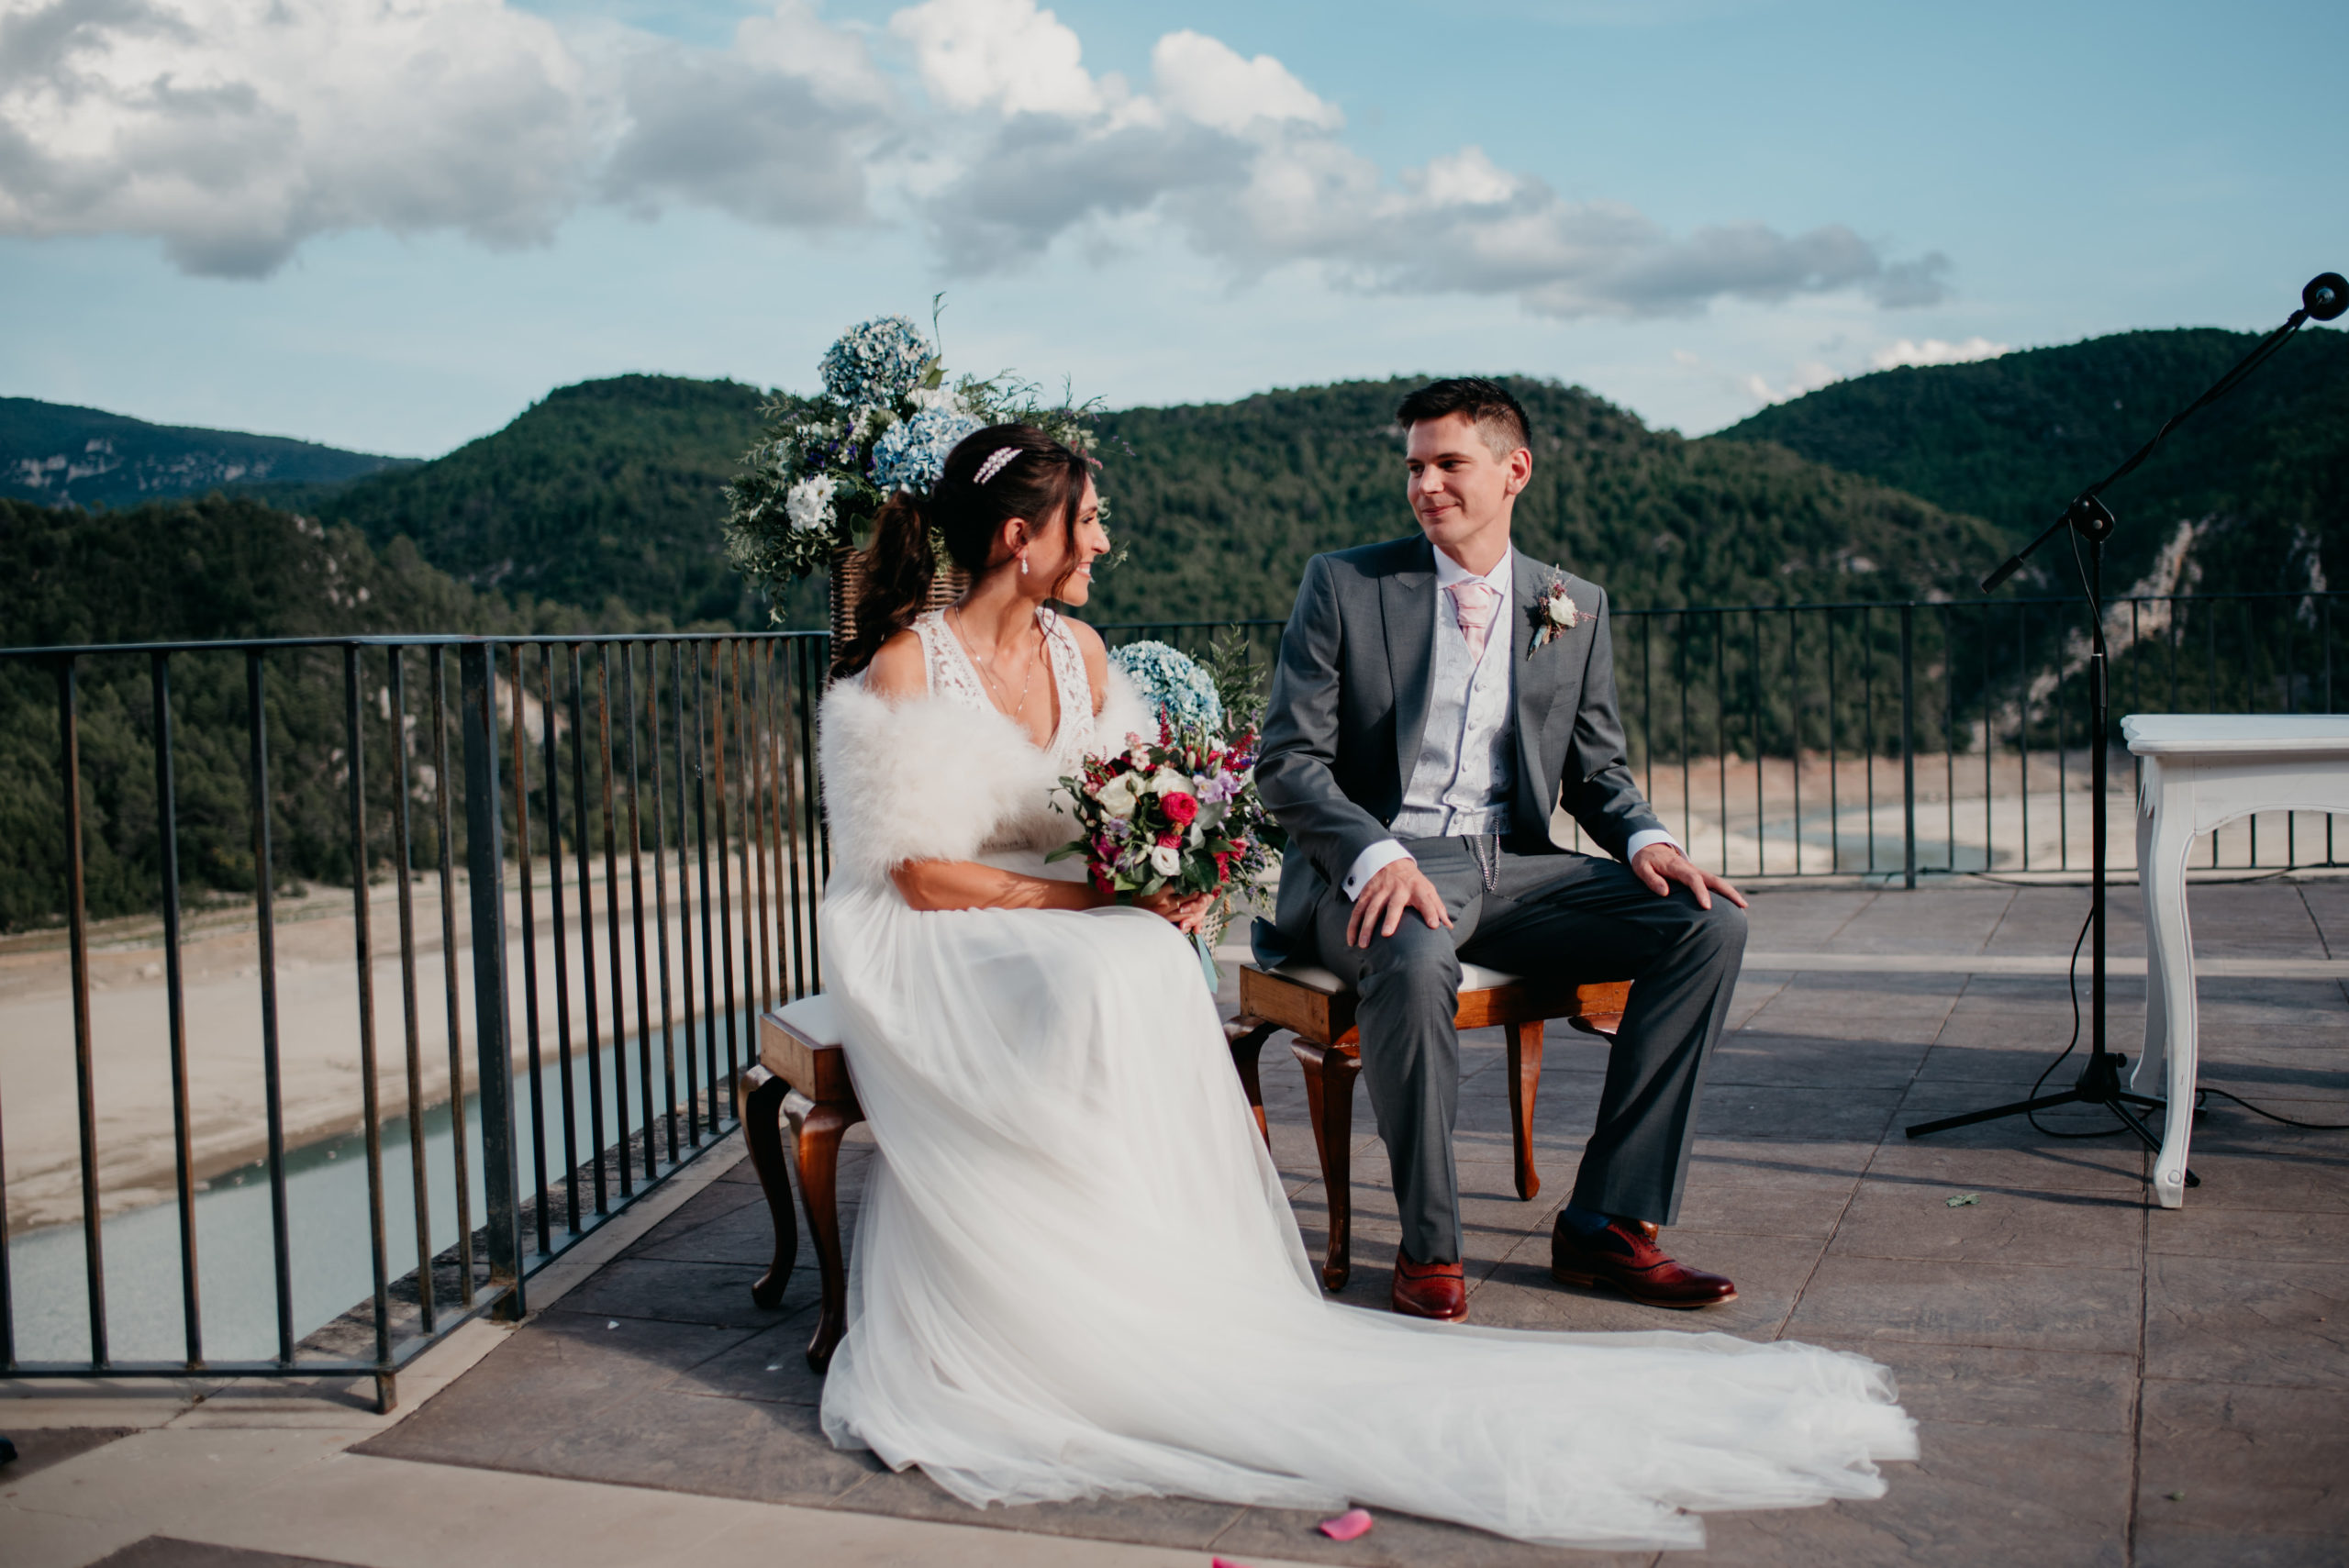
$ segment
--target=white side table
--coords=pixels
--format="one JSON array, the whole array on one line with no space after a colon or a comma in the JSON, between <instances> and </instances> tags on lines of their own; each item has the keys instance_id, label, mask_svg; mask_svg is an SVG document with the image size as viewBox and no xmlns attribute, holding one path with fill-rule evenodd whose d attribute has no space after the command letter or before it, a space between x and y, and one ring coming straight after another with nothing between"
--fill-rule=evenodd
<instances>
[{"instance_id":1,"label":"white side table","mask_svg":"<svg viewBox=\"0 0 2349 1568\"><path fill-rule=\"evenodd\" d=\"M2187 854L2194 838L2255 811L2281 810L2349 813L2349 715L2293 716L2134 715L2121 720L2125 743L2142 762L2136 853L2149 940L2145 1044L2131 1083L2139 1093L2165 1095L2165 1134L2154 1172L2154 1190L2164 1207L2181 1207L2198 1067L2196 994L2185 877Z\"/></svg>"}]
</instances>

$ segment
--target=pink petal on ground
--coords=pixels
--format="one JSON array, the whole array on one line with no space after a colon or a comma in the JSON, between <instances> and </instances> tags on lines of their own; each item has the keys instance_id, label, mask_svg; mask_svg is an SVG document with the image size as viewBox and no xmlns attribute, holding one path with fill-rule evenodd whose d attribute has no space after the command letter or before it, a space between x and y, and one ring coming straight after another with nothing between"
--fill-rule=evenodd
<instances>
[{"instance_id":1,"label":"pink petal on ground","mask_svg":"<svg viewBox=\"0 0 2349 1568\"><path fill-rule=\"evenodd\" d=\"M1339 1541L1351 1541L1367 1533L1373 1528L1374 1518L1368 1511L1361 1508L1354 1508L1341 1516L1322 1522L1318 1528L1325 1536Z\"/></svg>"}]
</instances>

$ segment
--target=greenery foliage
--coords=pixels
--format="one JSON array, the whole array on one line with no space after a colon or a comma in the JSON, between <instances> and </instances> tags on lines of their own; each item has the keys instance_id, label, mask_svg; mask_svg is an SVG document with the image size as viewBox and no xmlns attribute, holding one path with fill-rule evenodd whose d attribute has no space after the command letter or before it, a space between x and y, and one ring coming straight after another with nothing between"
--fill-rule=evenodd
<instances>
[{"instance_id":1,"label":"greenery foliage","mask_svg":"<svg viewBox=\"0 0 2349 1568\"><path fill-rule=\"evenodd\" d=\"M358 533L242 498L213 496L93 514L0 500L0 646L322 637L396 632L554 632L591 630L588 616L565 606L507 599L466 586L429 564L405 538L378 553ZM150 659L131 652L75 661L87 908L96 917L154 908L161 873ZM185 652L171 659L181 877L193 896L252 891L245 661L237 653ZM349 882L345 705L340 650L287 649L267 654L265 684L273 786L273 862L284 878ZM0 930L51 919L64 907L63 770L56 661L0 659ZM370 811L384 824L392 799L384 653L368 650L362 665L373 755ZM426 712L425 662L409 655L409 711ZM607 629L656 629L630 618Z\"/></svg>"},{"instance_id":2,"label":"greenery foliage","mask_svg":"<svg viewBox=\"0 0 2349 1568\"><path fill-rule=\"evenodd\" d=\"M2206 328L2125 333L1967 364L1891 370L1840 383L1761 412L1717 435L1707 445L1765 442L1991 521L2010 549L2036 535L2078 491L2109 473L2257 342L2256 336ZM2202 592L2293 589L2349 580L2349 535L2333 526L2349 490L2349 333L2310 326L2231 395L2184 422L2153 459L2108 495L2121 525L2110 548L2108 591L2120 592L2148 575L2183 522L2205 525L2186 562L2186 581ZM2066 591L2072 568L2063 559L2037 562L2023 590Z\"/></svg>"}]
</instances>

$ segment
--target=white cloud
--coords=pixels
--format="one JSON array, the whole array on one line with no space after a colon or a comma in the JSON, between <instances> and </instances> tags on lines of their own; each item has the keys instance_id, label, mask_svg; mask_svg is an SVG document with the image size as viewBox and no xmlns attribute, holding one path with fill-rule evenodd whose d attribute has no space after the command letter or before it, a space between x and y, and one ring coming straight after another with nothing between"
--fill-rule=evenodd
<instances>
[{"instance_id":1,"label":"white cloud","mask_svg":"<svg viewBox=\"0 0 2349 1568\"><path fill-rule=\"evenodd\" d=\"M137 233L156 237L187 272L264 276L311 235L350 228L455 229L493 246L542 242L578 204L597 199L646 214L674 204L703 205L762 225L810 228L911 214L951 274L1019 269L1066 237L1097 255L1109 243L1186 243L1244 280L1294 266L1358 292L1491 295L1551 319L1695 314L1720 299L1766 303L1840 291L1893 307L1940 299L1944 257L1897 260L1840 224L1788 235L1758 221L1723 222L1677 235L1620 201L1575 201L1468 144L1391 175L1344 139L1345 116L1279 61L1186 29L1158 39L1146 91L1086 69L1077 32L1034 0L923 0L893 15L885 36L920 89L907 92L858 32L826 23L815 0L785 0L740 23L729 49L695 49L608 22L569 29L494 0L0 0L0 234Z\"/></svg>"},{"instance_id":2,"label":"white cloud","mask_svg":"<svg viewBox=\"0 0 2349 1568\"><path fill-rule=\"evenodd\" d=\"M1343 126L1342 112L1312 93L1277 61L1265 54L1246 59L1220 41L1186 29L1162 36L1152 50L1152 61L1154 92L1171 112L1219 131L1242 132L1258 121L1294 121L1332 130Z\"/></svg>"},{"instance_id":3,"label":"white cloud","mask_svg":"<svg viewBox=\"0 0 2349 1568\"><path fill-rule=\"evenodd\" d=\"M2010 351L2010 345L1991 340L1977 335L1954 343L1929 337L1919 343L1904 338L1875 351L1871 356L1872 367L1878 370L1905 366L1925 366L1976 361L1998 357Z\"/></svg>"},{"instance_id":4,"label":"white cloud","mask_svg":"<svg viewBox=\"0 0 2349 1568\"><path fill-rule=\"evenodd\" d=\"M549 23L489 0L412 0L377 6L304 0L0 0L0 232L24 235L128 231L155 235L188 272L251 276L274 269L308 234L367 225L400 231L451 228L498 247L540 241L552 230L596 152L595 119L582 67Z\"/></svg>"},{"instance_id":5,"label":"white cloud","mask_svg":"<svg viewBox=\"0 0 2349 1568\"><path fill-rule=\"evenodd\" d=\"M1085 116L1101 109L1106 101L1099 86L1083 66L1081 43L1074 31L1029 0L930 0L893 15L890 31L912 44L920 78L932 100L958 112L992 108L1008 116L1026 114Z\"/></svg>"}]
</instances>

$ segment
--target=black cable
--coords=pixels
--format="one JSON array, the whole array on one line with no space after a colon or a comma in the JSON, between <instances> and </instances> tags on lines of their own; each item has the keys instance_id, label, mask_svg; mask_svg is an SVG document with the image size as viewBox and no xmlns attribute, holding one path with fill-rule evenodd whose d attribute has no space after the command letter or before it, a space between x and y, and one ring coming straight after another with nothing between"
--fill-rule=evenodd
<instances>
[{"instance_id":1,"label":"black cable","mask_svg":"<svg viewBox=\"0 0 2349 1568\"><path fill-rule=\"evenodd\" d=\"M2025 1099L2037 1099L2047 1080L2076 1049L2081 1027L2081 1013L2077 990L2077 967L2079 953L2093 920L2092 915L2084 920L2071 953L2067 974L2067 985L2073 1014L2072 1034L2065 1046L2040 1074ZM2198 1085L2194 1111L2202 1112L2206 1097L2215 1094L2258 1116L2283 1125L2308 1130L2349 1130L2349 1123L2330 1124L2301 1120L2273 1112L2240 1095L2222 1089ZM2110 1137L2129 1129L2122 1126L2097 1131L2062 1131L2040 1122L2034 1110L2024 1113L2032 1127L2047 1137L2074 1140Z\"/></svg>"},{"instance_id":2,"label":"black cable","mask_svg":"<svg viewBox=\"0 0 2349 1568\"><path fill-rule=\"evenodd\" d=\"M2349 1130L2349 1123L2329 1124L2298 1120L2266 1109L2241 1096L2221 1089L2198 1086L2196 1110L2200 1112L2202 1097L2214 1094L2232 1101L2259 1116L2284 1125L2311 1130Z\"/></svg>"},{"instance_id":3,"label":"black cable","mask_svg":"<svg viewBox=\"0 0 2349 1568\"><path fill-rule=\"evenodd\" d=\"M2065 1048L2048 1065L2034 1083L2027 1100L2038 1098L2046 1081L2077 1046L2081 1025L2081 1016L2077 988L2077 965L2079 953L2093 921L2093 909L2085 918L2071 953L2067 982L2073 1015L2072 1034ZM2068 1132L2052 1129L2040 1122L2036 1111L2025 1111L2026 1118L2033 1128L2046 1136L2061 1139L2088 1139L2109 1137L2130 1129L2124 1126L2115 1126L2099 1131Z\"/></svg>"}]
</instances>

